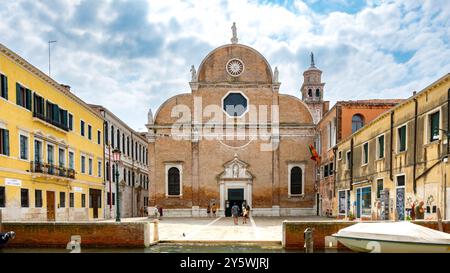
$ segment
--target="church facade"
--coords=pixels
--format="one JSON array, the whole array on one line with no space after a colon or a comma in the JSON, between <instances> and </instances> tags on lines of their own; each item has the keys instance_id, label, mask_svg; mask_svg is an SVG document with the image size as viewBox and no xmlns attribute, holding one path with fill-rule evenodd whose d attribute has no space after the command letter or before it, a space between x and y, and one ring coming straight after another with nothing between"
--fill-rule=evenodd
<instances>
[{"instance_id":1,"label":"church facade","mask_svg":"<svg viewBox=\"0 0 450 273\"><path fill-rule=\"evenodd\" d=\"M234 29L232 42L215 49L204 58L198 69L191 68L190 92L177 95L164 102L154 114L150 110L147 123L149 147L150 206L163 206L164 216L206 216L206 208L216 203L218 214L228 216L232 205L249 204L254 216L286 216L317 215L317 205L315 161L311 160L309 145L315 143L315 126L329 106L323 99L323 84L321 80L321 71L313 65L304 73L304 83L300 90L303 98L279 93L278 68L273 69L263 55L251 47L239 44Z\"/></svg>"}]
</instances>

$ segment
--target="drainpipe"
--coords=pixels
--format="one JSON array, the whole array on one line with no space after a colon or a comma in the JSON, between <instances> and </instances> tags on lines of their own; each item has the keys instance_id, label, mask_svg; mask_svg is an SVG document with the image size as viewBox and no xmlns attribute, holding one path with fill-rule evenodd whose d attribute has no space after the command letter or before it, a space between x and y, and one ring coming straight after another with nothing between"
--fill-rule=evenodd
<instances>
[{"instance_id":1,"label":"drainpipe","mask_svg":"<svg viewBox=\"0 0 450 273\"><path fill-rule=\"evenodd\" d=\"M132 146L132 177L131 175L132 180L130 184L131 184L131 217L133 217L134 203L134 186L135 180L134 165L135 160L134 159L136 155L135 153L136 143L135 144L133 148ZM133 137L134 133L132 131L131 135L131 139L133 144Z\"/></svg>"},{"instance_id":2,"label":"drainpipe","mask_svg":"<svg viewBox=\"0 0 450 273\"><path fill-rule=\"evenodd\" d=\"M415 195L416 193L416 183L417 185L416 178L416 172L417 166L416 168L417 160L417 136L418 116L418 103L417 98L414 98L415 107L414 126L414 147L413 154L414 152L413 159L413 191ZM416 94L415 90L414 92L414 96Z\"/></svg>"},{"instance_id":3,"label":"drainpipe","mask_svg":"<svg viewBox=\"0 0 450 273\"><path fill-rule=\"evenodd\" d=\"M350 190L353 190L353 166L354 150L354 140L352 137L351 141L350 146Z\"/></svg>"},{"instance_id":4,"label":"drainpipe","mask_svg":"<svg viewBox=\"0 0 450 273\"><path fill-rule=\"evenodd\" d=\"M394 152L393 143L394 134L393 136L394 130L393 131L394 125L394 111L392 111L390 117L390 165L389 169L390 167L389 173L390 171L390 180L393 181L393 150Z\"/></svg>"},{"instance_id":5,"label":"drainpipe","mask_svg":"<svg viewBox=\"0 0 450 273\"><path fill-rule=\"evenodd\" d=\"M335 192L336 194L336 178L337 174L336 167L337 161L336 157L337 153L337 146L333 147L333 156L334 154L333 163L333 197L336 197Z\"/></svg>"}]
</instances>

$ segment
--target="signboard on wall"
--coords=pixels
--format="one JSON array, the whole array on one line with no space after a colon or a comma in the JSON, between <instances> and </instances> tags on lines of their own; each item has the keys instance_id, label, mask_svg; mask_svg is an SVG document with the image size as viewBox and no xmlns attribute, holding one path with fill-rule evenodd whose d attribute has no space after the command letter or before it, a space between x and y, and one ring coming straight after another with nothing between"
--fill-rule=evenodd
<instances>
[{"instance_id":1,"label":"signboard on wall","mask_svg":"<svg viewBox=\"0 0 450 273\"><path fill-rule=\"evenodd\" d=\"M22 187L22 180L17 179L13 179L7 178L5 180L5 185L7 186L11 186Z\"/></svg>"},{"instance_id":2,"label":"signboard on wall","mask_svg":"<svg viewBox=\"0 0 450 273\"><path fill-rule=\"evenodd\" d=\"M71 189L75 192L83 192L83 189L80 187L74 187Z\"/></svg>"}]
</instances>

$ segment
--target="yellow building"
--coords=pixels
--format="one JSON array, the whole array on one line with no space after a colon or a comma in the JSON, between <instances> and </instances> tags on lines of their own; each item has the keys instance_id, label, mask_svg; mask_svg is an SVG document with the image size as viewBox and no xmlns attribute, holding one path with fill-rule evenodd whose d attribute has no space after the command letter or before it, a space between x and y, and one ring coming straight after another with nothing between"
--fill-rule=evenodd
<instances>
[{"instance_id":1,"label":"yellow building","mask_svg":"<svg viewBox=\"0 0 450 273\"><path fill-rule=\"evenodd\" d=\"M0 72L1 76L0 117L0 206L4 220L21 221L60 221L89 220L102 217L103 161L103 118L70 91L70 87L59 84L0 43Z\"/></svg>"},{"instance_id":2,"label":"yellow building","mask_svg":"<svg viewBox=\"0 0 450 273\"><path fill-rule=\"evenodd\" d=\"M450 173L448 137L447 133L450 129L448 105L450 92L450 73L435 82L377 118L342 141L337 146L336 183L337 197L334 204L334 213L343 217L353 214L355 218L403 220L411 216L412 207L424 201L425 219L437 219L439 210L443 219L450 219L450 185L448 177Z\"/></svg>"}]
</instances>

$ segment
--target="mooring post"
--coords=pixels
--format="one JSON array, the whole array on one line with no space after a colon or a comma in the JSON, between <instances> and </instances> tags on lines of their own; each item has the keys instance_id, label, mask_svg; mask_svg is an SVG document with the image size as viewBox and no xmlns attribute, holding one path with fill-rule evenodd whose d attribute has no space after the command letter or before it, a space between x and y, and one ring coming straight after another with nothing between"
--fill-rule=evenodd
<instances>
[{"instance_id":1,"label":"mooring post","mask_svg":"<svg viewBox=\"0 0 450 273\"><path fill-rule=\"evenodd\" d=\"M153 221L154 227L153 238L153 242L158 242L159 240L159 234L158 229L159 229L158 227L159 221L160 220L156 219Z\"/></svg>"},{"instance_id":2,"label":"mooring post","mask_svg":"<svg viewBox=\"0 0 450 273\"><path fill-rule=\"evenodd\" d=\"M305 229L304 234L305 245L304 245L306 253L313 253L314 242L313 237L313 228L308 227L308 228Z\"/></svg>"},{"instance_id":3,"label":"mooring post","mask_svg":"<svg viewBox=\"0 0 450 273\"><path fill-rule=\"evenodd\" d=\"M440 208L437 208L437 216L438 224L438 228L440 232L443 232L442 217L440 210Z\"/></svg>"},{"instance_id":4,"label":"mooring post","mask_svg":"<svg viewBox=\"0 0 450 273\"><path fill-rule=\"evenodd\" d=\"M0 208L0 232L2 232L2 211Z\"/></svg>"}]
</instances>

